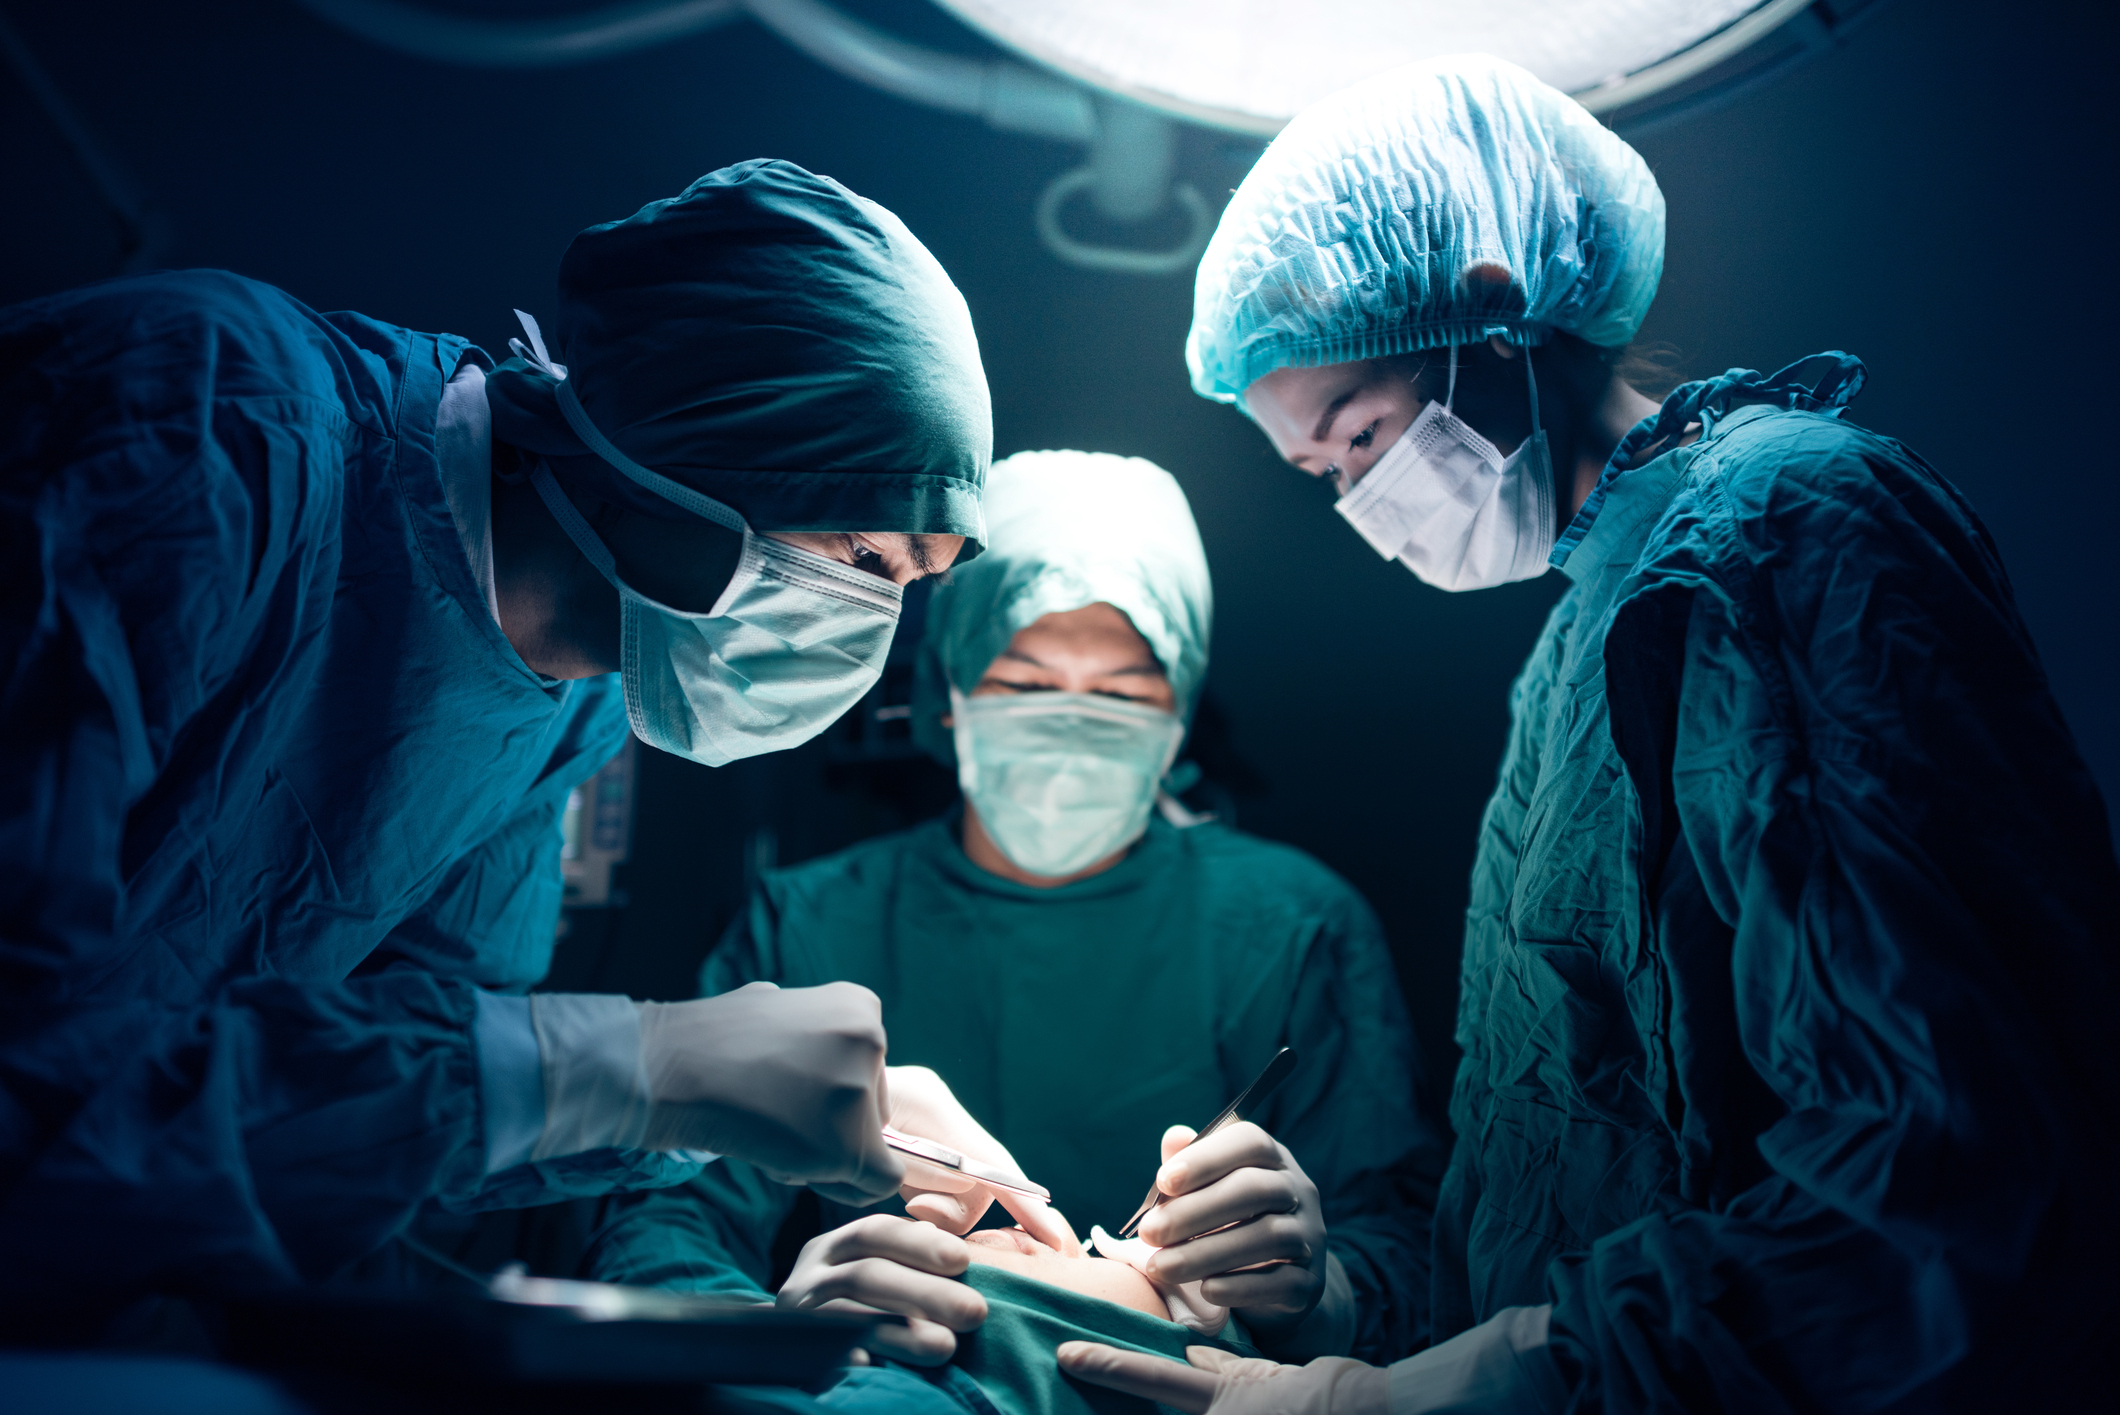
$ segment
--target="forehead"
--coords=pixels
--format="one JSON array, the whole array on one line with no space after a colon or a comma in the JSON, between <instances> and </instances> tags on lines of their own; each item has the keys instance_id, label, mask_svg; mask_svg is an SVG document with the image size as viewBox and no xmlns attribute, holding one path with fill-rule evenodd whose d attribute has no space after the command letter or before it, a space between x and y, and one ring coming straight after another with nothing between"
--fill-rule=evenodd
<instances>
[{"instance_id":1,"label":"forehead","mask_svg":"<svg viewBox=\"0 0 2120 1415\"><path fill-rule=\"evenodd\" d=\"M1284 454L1291 448L1308 444L1319 418L1334 400L1374 379L1377 371L1372 361L1358 361L1316 366L1279 368L1255 381L1245 392L1245 405L1257 424Z\"/></svg>"},{"instance_id":2,"label":"forehead","mask_svg":"<svg viewBox=\"0 0 2120 1415\"><path fill-rule=\"evenodd\" d=\"M1161 667L1146 639L1140 634L1129 617L1110 603L1096 602L1073 610L1048 613L1015 633L1008 647L1010 655L1026 657L1046 666L1097 669L1134 668L1152 666L1160 673Z\"/></svg>"}]
</instances>

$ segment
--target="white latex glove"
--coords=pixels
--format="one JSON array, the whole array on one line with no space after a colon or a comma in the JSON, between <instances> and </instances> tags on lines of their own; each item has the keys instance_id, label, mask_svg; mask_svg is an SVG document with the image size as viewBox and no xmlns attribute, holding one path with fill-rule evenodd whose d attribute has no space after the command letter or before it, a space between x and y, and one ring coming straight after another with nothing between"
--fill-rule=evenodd
<instances>
[{"instance_id":1,"label":"white latex glove","mask_svg":"<svg viewBox=\"0 0 2120 1415\"><path fill-rule=\"evenodd\" d=\"M1371 1367L1346 1358L1324 1357L1300 1367L1234 1357L1215 1348L1187 1347L1188 1364L1090 1342L1064 1342L1057 1350L1061 1370L1080 1379L1166 1404L1191 1415L1461 1415L1551 1415L1566 1408L1570 1394L1547 1347L1551 1306L1506 1308L1482 1324L1388 1368Z\"/></svg>"},{"instance_id":2,"label":"white latex glove","mask_svg":"<svg viewBox=\"0 0 2120 1415\"><path fill-rule=\"evenodd\" d=\"M1063 1252L1078 1244L1071 1230L1044 1202L1008 1190L991 1189L959 1173L901 1155L906 1174L900 1187L909 1215L955 1235L971 1231L996 1199L1039 1242ZM1009 1152L971 1117L937 1073L923 1066L888 1067L890 1126L904 1133L929 1139L981 1161L1023 1173Z\"/></svg>"},{"instance_id":3,"label":"white latex glove","mask_svg":"<svg viewBox=\"0 0 2120 1415\"><path fill-rule=\"evenodd\" d=\"M860 1313L883 1311L907 1315L909 1325L880 1327L868 1349L914 1365L935 1366L946 1363L956 1350L956 1334L976 1329L987 1317L987 1303L977 1291L957 1279L971 1263L969 1244L929 1223L872 1214L814 1238L804 1246L776 1300L779 1307L810 1311Z\"/></svg>"},{"instance_id":4,"label":"white latex glove","mask_svg":"<svg viewBox=\"0 0 2120 1415\"><path fill-rule=\"evenodd\" d=\"M1342 1357L1322 1357L1300 1366L1242 1357L1209 1346L1186 1347L1187 1363L1077 1340L1061 1344L1057 1352L1061 1370L1080 1379L1160 1403L1196 1415L1310 1415L1387 1415L1391 1371Z\"/></svg>"},{"instance_id":5,"label":"white latex glove","mask_svg":"<svg viewBox=\"0 0 2120 1415\"><path fill-rule=\"evenodd\" d=\"M1121 1240L1112 1238L1101 1226L1093 1226L1090 1245L1099 1256L1126 1263L1145 1276L1165 1303L1170 1320L1185 1327L1196 1335L1218 1337L1228 1322L1230 1310L1206 1301L1199 1282L1176 1287L1156 1280L1151 1260L1158 1250L1139 1238Z\"/></svg>"},{"instance_id":6,"label":"white latex glove","mask_svg":"<svg viewBox=\"0 0 2120 1415\"><path fill-rule=\"evenodd\" d=\"M1322 1350L1344 1351L1353 1334L1351 1291L1343 1277L1334 1284L1319 1193L1288 1149L1255 1124L1240 1121L1196 1142L1191 1128L1176 1125L1164 1133L1157 1185L1169 1198L1142 1220L1137 1235L1159 1250L1151 1261L1149 1277L1174 1287L1196 1282L1208 1303L1236 1310L1258 1342L1290 1355L1289 1342L1331 1289L1335 1307L1310 1325L1331 1328L1331 1332L1305 1332L1300 1355Z\"/></svg>"},{"instance_id":7,"label":"white latex glove","mask_svg":"<svg viewBox=\"0 0 2120 1415\"><path fill-rule=\"evenodd\" d=\"M640 1054L649 1104L641 1145L649 1149L702 1149L750 1161L781 1182L806 1184L841 1203L871 1204L898 1189L904 1168L880 1137L886 1115L885 1038L878 998L866 988L847 983L787 989L762 981L710 998L681 1003L641 1005Z\"/></svg>"}]
</instances>

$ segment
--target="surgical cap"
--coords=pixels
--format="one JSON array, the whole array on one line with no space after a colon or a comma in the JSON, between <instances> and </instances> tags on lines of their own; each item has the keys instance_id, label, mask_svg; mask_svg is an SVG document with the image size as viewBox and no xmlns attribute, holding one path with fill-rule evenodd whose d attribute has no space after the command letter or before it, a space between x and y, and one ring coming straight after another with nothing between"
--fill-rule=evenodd
<instances>
[{"instance_id":1,"label":"surgical cap","mask_svg":"<svg viewBox=\"0 0 2120 1415\"><path fill-rule=\"evenodd\" d=\"M1655 294L1663 262L1664 204L1656 182L1639 155L1574 101L1513 65L1477 54L1409 64L1354 85L1300 113L1269 146L1228 204L1199 267L1187 357L1195 391L1220 402L1235 402L1255 380L1283 366L1313 366L1400 354L1499 335L1517 344L1539 344L1555 329L1604 347L1625 345L1637 331Z\"/></svg>"},{"instance_id":2,"label":"surgical cap","mask_svg":"<svg viewBox=\"0 0 2120 1415\"><path fill-rule=\"evenodd\" d=\"M552 348L590 419L630 458L733 507L758 530L953 533L982 543L981 491L991 454L991 413L987 386L966 304L938 262L891 212L789 162L757 159L710 173L678 195L577 235L562 260ZM550 378L520 359L507 361L488 381L496 438L549 458L564 480L587 481L598 494L665 516L671 510L592 457L560 413Z\"/></svg>"},{"instance_id":3,"label":"surgical cap","mask_svg":"<svg viewBox=\"0 0 2120 1415\"><path fill-rule=\"evenodd\" d=\"M932 593L915 675L913 721L916 741L944 763L955 763L951 734L938 721L949 709L948 687L969 693L1018 631L1047 615L1105 602L1125 613L1151 649L1171 683L1180 715L1189 718L1205 675L1212 614L1212 590L1205 554L1185 496L1170 474L1144 459L1065 450L1021 452L994 465L987 492L988 549L976 563L955 569Z\"/></svg>"}]
</instances>

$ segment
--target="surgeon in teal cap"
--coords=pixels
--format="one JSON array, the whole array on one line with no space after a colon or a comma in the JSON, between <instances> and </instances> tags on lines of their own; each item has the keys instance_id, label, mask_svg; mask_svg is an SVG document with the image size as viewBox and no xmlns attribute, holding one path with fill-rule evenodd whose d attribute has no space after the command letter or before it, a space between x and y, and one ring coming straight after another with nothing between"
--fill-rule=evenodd
<instances>
[{"instance_id":1,"label":"surgeon in teal cap","mask_svg":"<svg viewBox=\"0 0 2120 1415\"><path fill-rule=\"evenodd\" d=\"M1867 374L1852 356L1824 353L1767 376L1740 368L1650 401L1619 373L1662 269L1663 201L1642 159L1574 102L1511 65L1471 55L1411 66L1354 85L1292 121L1236 192L1201 263L1187 357L1197 392L1241 408L1294 467L1334 484L1337 510L1367 546L1442 591L1475 590L1559 570L1570 581L1511 693L1512 732L1480 834L1463 947L1452 1157L1434 1226L1433 1348L1387 1369L1333 1358L1296 1368L1203 1350L1192 1365L1086 1343L1061 1348L1072 1374L1212 1415L1462 1412L2089 1409L2109 1402L2120 1136L2118 869L2106 808L2061 718L1992 541L1965 498L1909 450L1847 417ZM2007 298L2008 277L1971 271L1963 298Z\"/></svg>"},{"instance_id":2,"label":"surgeon in teal cap","mask_svg":"<svg viewBox=\"0 0 2120 1415\"><path fill-rule=\"evenodd\" d=\"M113 1313L159 1295L196 1298L335 1277L391 1242L426 1205L489 1209L681 1179L723 1152L858 1204L897 1190L903 1167L882 1142L883 1123L1001 1155L927 1072L888 1080L875 996L836 980L663 1007L603 996L525 995L550 961L561 890L559 819L570 790L617 752L626 734L709 765L794 744L820 731L875 680L895 627L903 583L977 553L991 432L986 389L967 308L932 256L889 211L786 162L733 166L574 240L562 264L551 346L529 318L519 357L499 365L462 339L313 311L278 289L210 270L108 282L0 311L0 976L0 1325L10 1340L97 1340Z\"/></svg>"},{"instance_id":3,"label":"surgeon in teal cap","mask_svg":"<svg viewBox=\"0 0 2120 1415\"><path fill-rule=\"evenodd\" d=\"M1248 1122L1203 1139L1160 1175L1173 1200L1142 1223L1155 1279L1234 1313L1252 1343L1288 1358L1355 1352L1384 1361L1425 1339L1427 1223L1444 1145L1414 1101L1415 1046L1374 915L1349 886L1308 856L1188 812L1163 789L1207 673L1212 587L1187 500L1169 474L1143 460L1062 450L1017 454L992 469L986 553L933 592L912 706L918 739L958 773L963 801L944 818L767 876L703 970L708 997L758 982L858 981L880 995L894 1062L932 1067L1080 1229L1122 1227L1160 1165L1286 1045L1299 1053L1295 1073ZM910 1201L912 1220L824 1205L824 1231L805 1248L777 1297L784 1306L877 1306L912 1318L878 1332L878 1353L926 1366L960 1355L958 1335L981 1327L989 1308L979 1289L959 1280L978 1208L928 1195ZM774 1240L795 1199L754 1165L724 1162L670 1191L615 1201L592 1258L600 1278L768 1298ZM1046 1341L1041 1384L1062 1388Z\"/></svg>"}]
</instances>

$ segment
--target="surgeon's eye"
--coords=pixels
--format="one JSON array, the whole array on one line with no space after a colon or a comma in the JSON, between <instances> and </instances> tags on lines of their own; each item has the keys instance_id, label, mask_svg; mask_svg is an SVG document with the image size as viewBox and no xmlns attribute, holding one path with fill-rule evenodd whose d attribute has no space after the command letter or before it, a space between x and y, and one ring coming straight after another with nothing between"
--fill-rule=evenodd
<instances>
[{"instance_id":1,"label":"surgeon's eye","mask_svg":"<svg viewBox=\"0 0 2120 1415\"><path fill-rule=\"evenodd\" d=\"M883 556L876 550L857 541L849 541L852 566L865 572L882 577L889 578L890 572Z\"/></svg>"},{"instance_id":2,"label":"surgeon's eye","mask_svg":"<svg viewBox=\"0 0 2120 1415\"><path fill-rule=\"evenodd\" d=\"M1373 422L1352 438L1349 443L1350 449L1364 449L1370 447L1373 443L1377 425Z\"/></svg>"}]
</instances>

